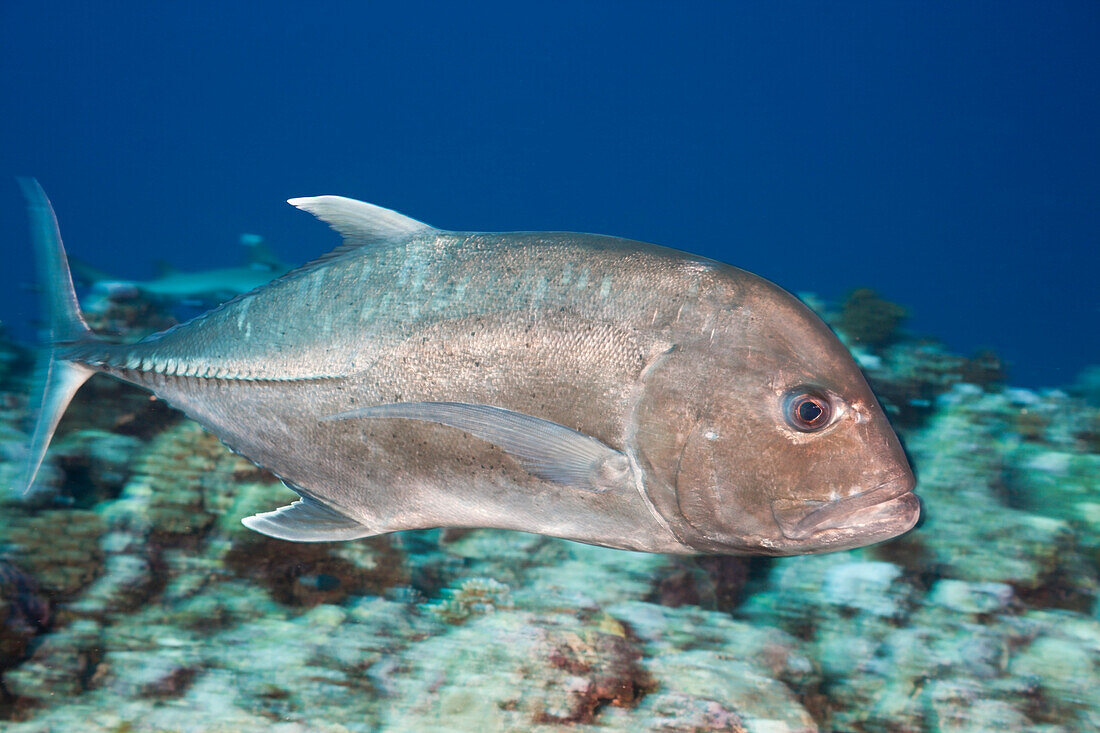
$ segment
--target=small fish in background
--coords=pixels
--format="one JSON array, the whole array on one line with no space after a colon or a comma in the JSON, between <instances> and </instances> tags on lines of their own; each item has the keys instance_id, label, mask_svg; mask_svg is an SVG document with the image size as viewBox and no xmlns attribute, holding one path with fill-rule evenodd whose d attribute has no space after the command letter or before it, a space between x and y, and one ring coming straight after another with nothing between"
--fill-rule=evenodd
<instances>
[{"instance_id":1,"label":"small fish in background","mask_svg":"<svg viewBox=\"0 0 1100 733\"><path fill-rule=\"evenodd\" d=\"M88 329L79 311L52 207L36 181L24 182L46 293L50 349L25 481L29 487L70 398L93 373L103 372L150 390L217 435L227 446L278 475L301 498L288 506L243 519L248 528L294 542L348 540L405 529L481 527L523 530L611 547L653 552L786 555L846 549L890 539L912 528L920 515L914 480L898 439L849 353L816 315L784 290L746 271L677 250L607 236L567 233L477 233L442 231L381 207L337 196L292 199L289 203L326 221L345 238L336 250L184 324L128 345L106 343Z\"/></svg>"},{"instance_id":2,"label":"small fish in background","mask_svg":"<svg viewBox=\"0 0 1100 733\"><path fill-rule=\"evenodd\" d=\"M157 277L147 280L131 280L119 279L89 264L75 259L71 260L72 273L77 282L88 287L90 291L81 303L86 311L98 312L106 308L109 301L145 298L167 305L181 305L191 307L211 308L235 296L256 289L288 271L290 267L277 258L259 234L241 234L239 242L247 251L246 262L242 266L194 271L182 271L164 261L157 264Z\"/></svg>"}]
</instances>

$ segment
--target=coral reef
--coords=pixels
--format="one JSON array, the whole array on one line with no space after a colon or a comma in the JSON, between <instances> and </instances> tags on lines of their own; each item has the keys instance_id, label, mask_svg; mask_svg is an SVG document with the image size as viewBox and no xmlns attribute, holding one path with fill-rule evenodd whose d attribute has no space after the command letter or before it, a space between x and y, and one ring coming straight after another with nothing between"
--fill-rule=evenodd
<instances>
[{"instance_id":1,"label":"coral reef","mask_svg":"<svg viewBox=\"0 0 1100 733\"><path fill-rule=\"evenodd\" d=\"M6 390L17 386L11 382L14 377L28 369L31 361L31 357L27 350L10 340L6 326L0 321L0 389Z\"/></svg>"},{"instance_id":2,"label":"coral reef","mask_svg":"<svg viewBox=\"0 0 1100 733\"><path fill-rule=\"evenodd\" d=\"M90 327L97 332L108 335L113 339L127 341L136 341L152 333L166 329L178 323L168 304L147 297L137 290L121 290L85 300L82 304L85 319Z\"/></svg>"},{"instance_id":3,"label":"coral reef","mask_svg":"<svg viewBox=\"0 0 1100 733\"><path fill-rule=\"evenodd\" d=\"M72 599L92 583L101 570L103 557L98 541L106 528L102 519L95 511L62 509L45 511L40 513L23 513L10 508L0 529L0 544L6 545L19 566L35 578L37 583L50 598L65 601Z\"/></svg>"},{"instance_id":4,"label":"coral reef","mask_svg":"<svg viewBox=\"0 0 1100 733\"><path fill-rule=\"evenodd\" d=\"M845 301L836 322L837 327L853 342L870 347L882 347L899 338L899 327L908 315L906 308L881 298L873 289L861 288L851 292Z\"/></svg>"},{"instance_id":5,"label":"coral reef","mask_svg":"<svg viewBox=\"0 0 1100 733\"><path fill-rule=\"evenodd\" d=\"M32 577L10 562L0 559L0 672L22 661L33 638L47 628L51 619L49 602L39 591L37 584Z\"/></svg>"},{"instance_id":6,"label":"coral reef","mask_svg":"<svg viewBox=\"0 0 1100 733\"><path fill-rule=\"evenodd\" d=\"M594 721L597 709L607 705L629 707L635 705L651 682L639 663L641 653L629 638L594 622L579 621L568 614L535 614L528 612L508 611L478 616L448 633L434 635L397 658L402 672L393 678L395 704L386 710L384 725L396 729L429 728L474 730L479 724L490 729L540 729L540 724L585 723ZM431 689L424 690L424 681L432 680ZM485 639L495 639L494 643L486 646Z\"/></svg>"},{"instance_id":7,"label":"coral reef","mask_svg":"<svg viewBox=\"0 0 1100 733\"><path fill-rule=\"evenodd\" d=\"M104 380L93 380L68 414L34 493L4 496L0 536L0 725L6 730L177 730L265 731L483 730L670 731L1068 731L1100 729L1100 371L1088 371L1064 391L1007 388L1003 367L994 354L958 357L932 341L910 339L899 329L905 311L858 290L835 318L814 299L853 350L900 429L916 470L925 519L915 532L880 546L836 554L776 559L666 557L603 549L518 532L429 530L344 543L290 544L251 533L239 519L293 501L294 495L266 472L225 450L216 439L141 392ZM24 405L31 360L0 337L0 481L15 483L25 454ZM127 329L143 320L129 312Z\"/></svg>"},{"instance_id":8,"label":"coral reef","mask_svg":"<svg viewBox=\"0 0 1100 733\"><path fill-rule=\"evenodd\" d=\"M428 609L444 622L454 624L464 622L472 616L494 613L497 609L511 608L510 589L506 585L491 578L468 578L456 589L445 589L440 599L427 605Z\"/></svg>"}]
</instances>

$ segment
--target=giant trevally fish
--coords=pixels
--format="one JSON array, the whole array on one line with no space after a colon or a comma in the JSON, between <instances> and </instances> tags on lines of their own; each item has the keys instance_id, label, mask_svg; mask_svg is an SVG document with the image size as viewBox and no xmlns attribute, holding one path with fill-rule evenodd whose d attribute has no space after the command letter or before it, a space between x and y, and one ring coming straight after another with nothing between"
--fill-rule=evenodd
<instances>
[{"instance_id":1,"label":"giant trevally fish","mask_svg":"<svg viewBox=\"0 0 1100 733\"><path fill-rule=\"evenodd\" d=\"M524 530L611 547L654 552L789 555L851 548L891 538L913 527L920 512L912 474L895 433L849 353L817 316L784 290L748 272L685 252L607 236L566 233L473 233L440 230L378 206L337 196L290 199L289 203L329 223L345 240L335 251L185 323L131 345L110 344L91 334L80 314L53 210L37 182L24 182L47 290L50 341L26 481L29 487L67 403L86 378L99 371L146 388L216 434L228 447L273 472L301 497L288 506L243 519L248 527L273 537L299 541L346 540L413 528L478 527Z\"/></svg>"}]
</instances>

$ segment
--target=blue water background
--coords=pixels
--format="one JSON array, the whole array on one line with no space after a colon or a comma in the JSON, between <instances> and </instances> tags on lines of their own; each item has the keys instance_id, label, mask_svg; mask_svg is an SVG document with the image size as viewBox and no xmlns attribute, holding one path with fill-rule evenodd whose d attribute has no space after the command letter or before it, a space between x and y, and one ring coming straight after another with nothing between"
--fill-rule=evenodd
<instances>
[{"instance_id":1,"label":"blue water background","mask_svg":"<svg viewBox=\"0 0 1100 733\"><path fill-rule=\"evenodd\" d=\"M608 232L699 252L757 272L791 289L839 298L852 287L869 286L912 309L911 329L936 336L963 353L990 346L1008 360L1013 383L1034 386L1066 384L1084 364L1100 362L1100 6L1096 3L454 3L50 3L7 0L0 5L0 226L5 260L0 280L0 320L26 335L34 312L29 244L15 175L38 176L55 203L70 252L121 276L148 277L157 258L191 269L234 264L240 232L260 232L287 261L305 261L336 245L335 235L282 202L286 197L338 193L389 206L443 228L485 230L548 229Z\"/></svg>"}]
</instances>

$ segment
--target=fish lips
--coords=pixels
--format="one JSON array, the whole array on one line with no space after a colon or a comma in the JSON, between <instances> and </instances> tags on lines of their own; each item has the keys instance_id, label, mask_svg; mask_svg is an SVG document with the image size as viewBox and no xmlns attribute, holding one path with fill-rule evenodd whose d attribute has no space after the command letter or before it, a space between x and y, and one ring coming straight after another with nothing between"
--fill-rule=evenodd
<instances>
[{"instance_id":1,"label":"fish lips","mask_svg":"<svg viewBox=\"0 0 1100 733\"><path fill-rule=\"evenodd\" d=\"M888 539L906 532L916 524L920 515L920 501L912 491L915 483L911 473L889 479L862 493L829 502L801 501L783 499L772 501L773 515L784 537L795 541L808 540L821 533L833 531L854 531L869 540L861 544Z\"/></svg>"}]
</instances>

